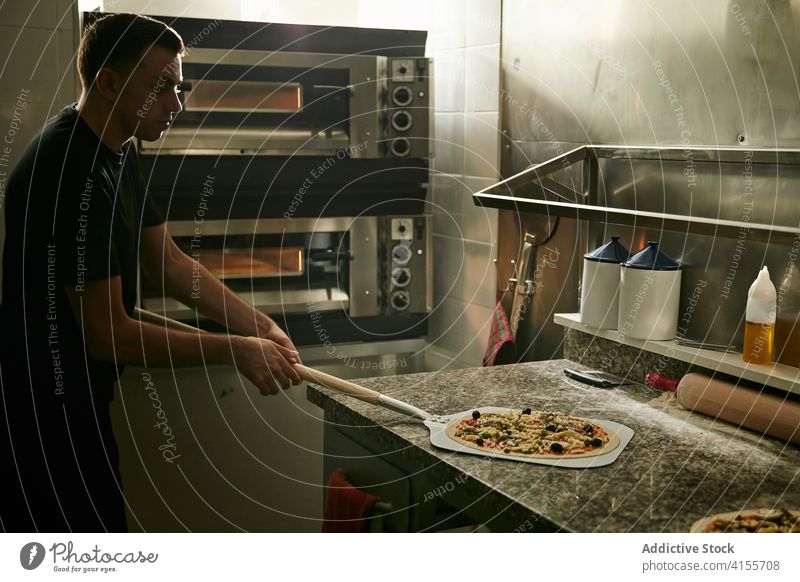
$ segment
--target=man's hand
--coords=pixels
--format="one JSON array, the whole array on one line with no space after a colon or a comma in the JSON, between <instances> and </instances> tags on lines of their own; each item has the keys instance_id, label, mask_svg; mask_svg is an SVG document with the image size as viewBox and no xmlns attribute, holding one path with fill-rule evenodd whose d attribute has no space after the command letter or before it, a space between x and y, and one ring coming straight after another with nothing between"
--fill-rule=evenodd
<instances>
[{"instance_id":1,"label":"man's hand","mask_svg":"<svg viewBox=\"0 0 800 582\"><path fill-rule=\"evenodd\" d=\"M271 340L279 345L284 356L290 364L302 363L297 349L286 333L275 323L271 322L270 328L265 332L261 333L260 337L262 338Z\"/></svg>"},{"instance_id":2,"label":"man's hand","mask_svg":"<svg viewBox=\"0 0 800 582\"><path fill-rule=\"evenodd\" d=\"M301 383L301 379L289 360L288 349L278 344L272 340L253 337L237 337L234 346L234 355L236 368L245 375L259 390L263 394L277 394L280 388L284 389Z\"/></svg>"}]
</instances>

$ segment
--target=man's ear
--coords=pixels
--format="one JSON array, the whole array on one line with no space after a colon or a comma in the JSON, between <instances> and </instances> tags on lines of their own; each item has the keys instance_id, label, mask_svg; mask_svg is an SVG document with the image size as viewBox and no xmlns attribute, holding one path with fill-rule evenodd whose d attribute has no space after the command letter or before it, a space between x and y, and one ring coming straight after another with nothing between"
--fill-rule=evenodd
<instances>
[{"instance_id":1,"label":"man's ear","mask_svg":"<svg viewBox=\"0 0 800 582\"><path fill-rule=\"evenodd\" d=\"M123 82L120 76L114 71L108 67L102 67L98 72L95 79L94 87L96 91L106 99L112 101L116 101L120 91L122 90Z\"/></svg>"}]
</instances>

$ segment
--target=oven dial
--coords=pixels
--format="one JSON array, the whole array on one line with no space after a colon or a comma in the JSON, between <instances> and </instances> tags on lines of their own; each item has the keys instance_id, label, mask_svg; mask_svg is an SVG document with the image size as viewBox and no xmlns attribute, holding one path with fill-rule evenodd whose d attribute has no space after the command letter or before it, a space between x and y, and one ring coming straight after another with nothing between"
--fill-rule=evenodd
<instances>
[{"instance_id":1,"label":"oven dial","mask_svg":"<svg viewBox=\"0 0 800 582\"><path fill-rule=\"evenodd\" d=\"M391 305L394 309L398 311L402 311L408 309L410 302L410 298L408 292L403 290L392 292L390 300Z\"/></svg>"},{"instance_id":2,"label":"oven dial","mask_svg":"<svg viewBox=\"0 0 800 582\"><path fill-rule=\"evenodd\" d=\"M410 283L411 279L411 275L410 270L406 267L398 267L393 270L391 275L392 283L394 287L406 287Z\"/></svg>"},{"instance_id":3,"label":"oven dial","mask_svg":"<svg viewBox=\"0 0 800 582\"><path fill-rule=\"evenodd\" d=\"M398 110L393 113L391 120L391 124L394 129L401 132L407 131L412 127L413 119L410 113L405 110Z\"/></svg>"},{"instance_id":4,"label":"oven dial","mask_svg":"<svg viewBox=\"0 0 800 582\"><path fill-rule=\"evenodd\" d=\"M413 93L409 87L405 86L398 86L393 90L392 95L392 99L395 105L400 106L405 106L409 105L412 101L413 97Z\"/></svg>"},{"instance_id":5,"label":"oven dial","mask_svg":"<svg viewBox=\"0 0 800 582\"><path fill-rule=\"evenodd\" d=\"M414 66L414 59L393 59L391 63L392 82L413 82L415 73Z\"/></svg>"},{"instance_id":6,"label":"oven dial","mask_svg":"<svg viewBox=\"0 0 800 582\"><path fill-rule=\"evenodd\" d=\"M391 239L394 240L409 241L413 240L413 218L391 218Z\"/></svg>"},{"instance_id":7,"label":"oven dial","mask_svg":"<svg viewBox=\"0 0 800 582\"><path fill-rule=\"evenodd\" d=\"M402 265L406 265L412 257L412 253L411 249L407 246L402 244L398 244L393 247L392 252L392 260L395 264Z\"/></svg>"},{"instance_id":8,"label":"oven dial","mask_svg":"<svg viewBox=\"0 0 800 582\"><path fill-rule=\"evenodd\" d=\"M398 157L402 157L406 156L410 153L411 147L410 141L404 137L400 137L392 140L391 144L390 149L393 154Z\"/></svg>"}]
</instances>

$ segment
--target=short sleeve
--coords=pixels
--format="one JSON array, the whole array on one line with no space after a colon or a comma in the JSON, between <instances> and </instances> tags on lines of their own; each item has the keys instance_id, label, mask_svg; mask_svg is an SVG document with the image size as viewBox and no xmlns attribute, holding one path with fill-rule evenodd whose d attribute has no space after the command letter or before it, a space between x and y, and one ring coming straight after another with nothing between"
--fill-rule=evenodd
<instances>
[{"instance_id":1,"label":"short sleeve","mask_svg":"<svg viewBox=\"0 0 800 582\"><path fill-rule=\"evenodd\" d=\"M142 227L146 228L161 225L164 221L163 217L152 198L152 197L145 194L142 211Z\"/></svg>"},{"instance_id":2,"label":"short sleeve","mask_svg":"<svg viewBox=\"0 0 800 582\"><path fill-rule=\"evenodd\" d=\"M75 291L83 291L83 286L89 282L111 278L120 274L120 264L112 236L114 191L111 181L102 171L74 171L65 172L58 187L58 200L56 213L55 238L56 251L59 257L58 266L62 284L74 287Z\"/></svg>"}]
</instances>

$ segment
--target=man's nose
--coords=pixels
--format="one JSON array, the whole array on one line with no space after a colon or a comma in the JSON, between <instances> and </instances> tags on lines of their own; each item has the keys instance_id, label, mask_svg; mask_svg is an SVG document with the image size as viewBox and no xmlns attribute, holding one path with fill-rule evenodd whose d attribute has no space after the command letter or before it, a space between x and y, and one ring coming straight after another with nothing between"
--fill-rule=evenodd
<instances>
[{"instance_id":1,"label":"man's nose","mask_svg":"<svg viewBox=\"0 0 800 582\"><path fill-rule=\"evenodd\" d=\"M171 101L169 104L169 108L171 113L173 117L181 112L183 109L179 96L173 92Z\"/></svg>"}]
</instances>

